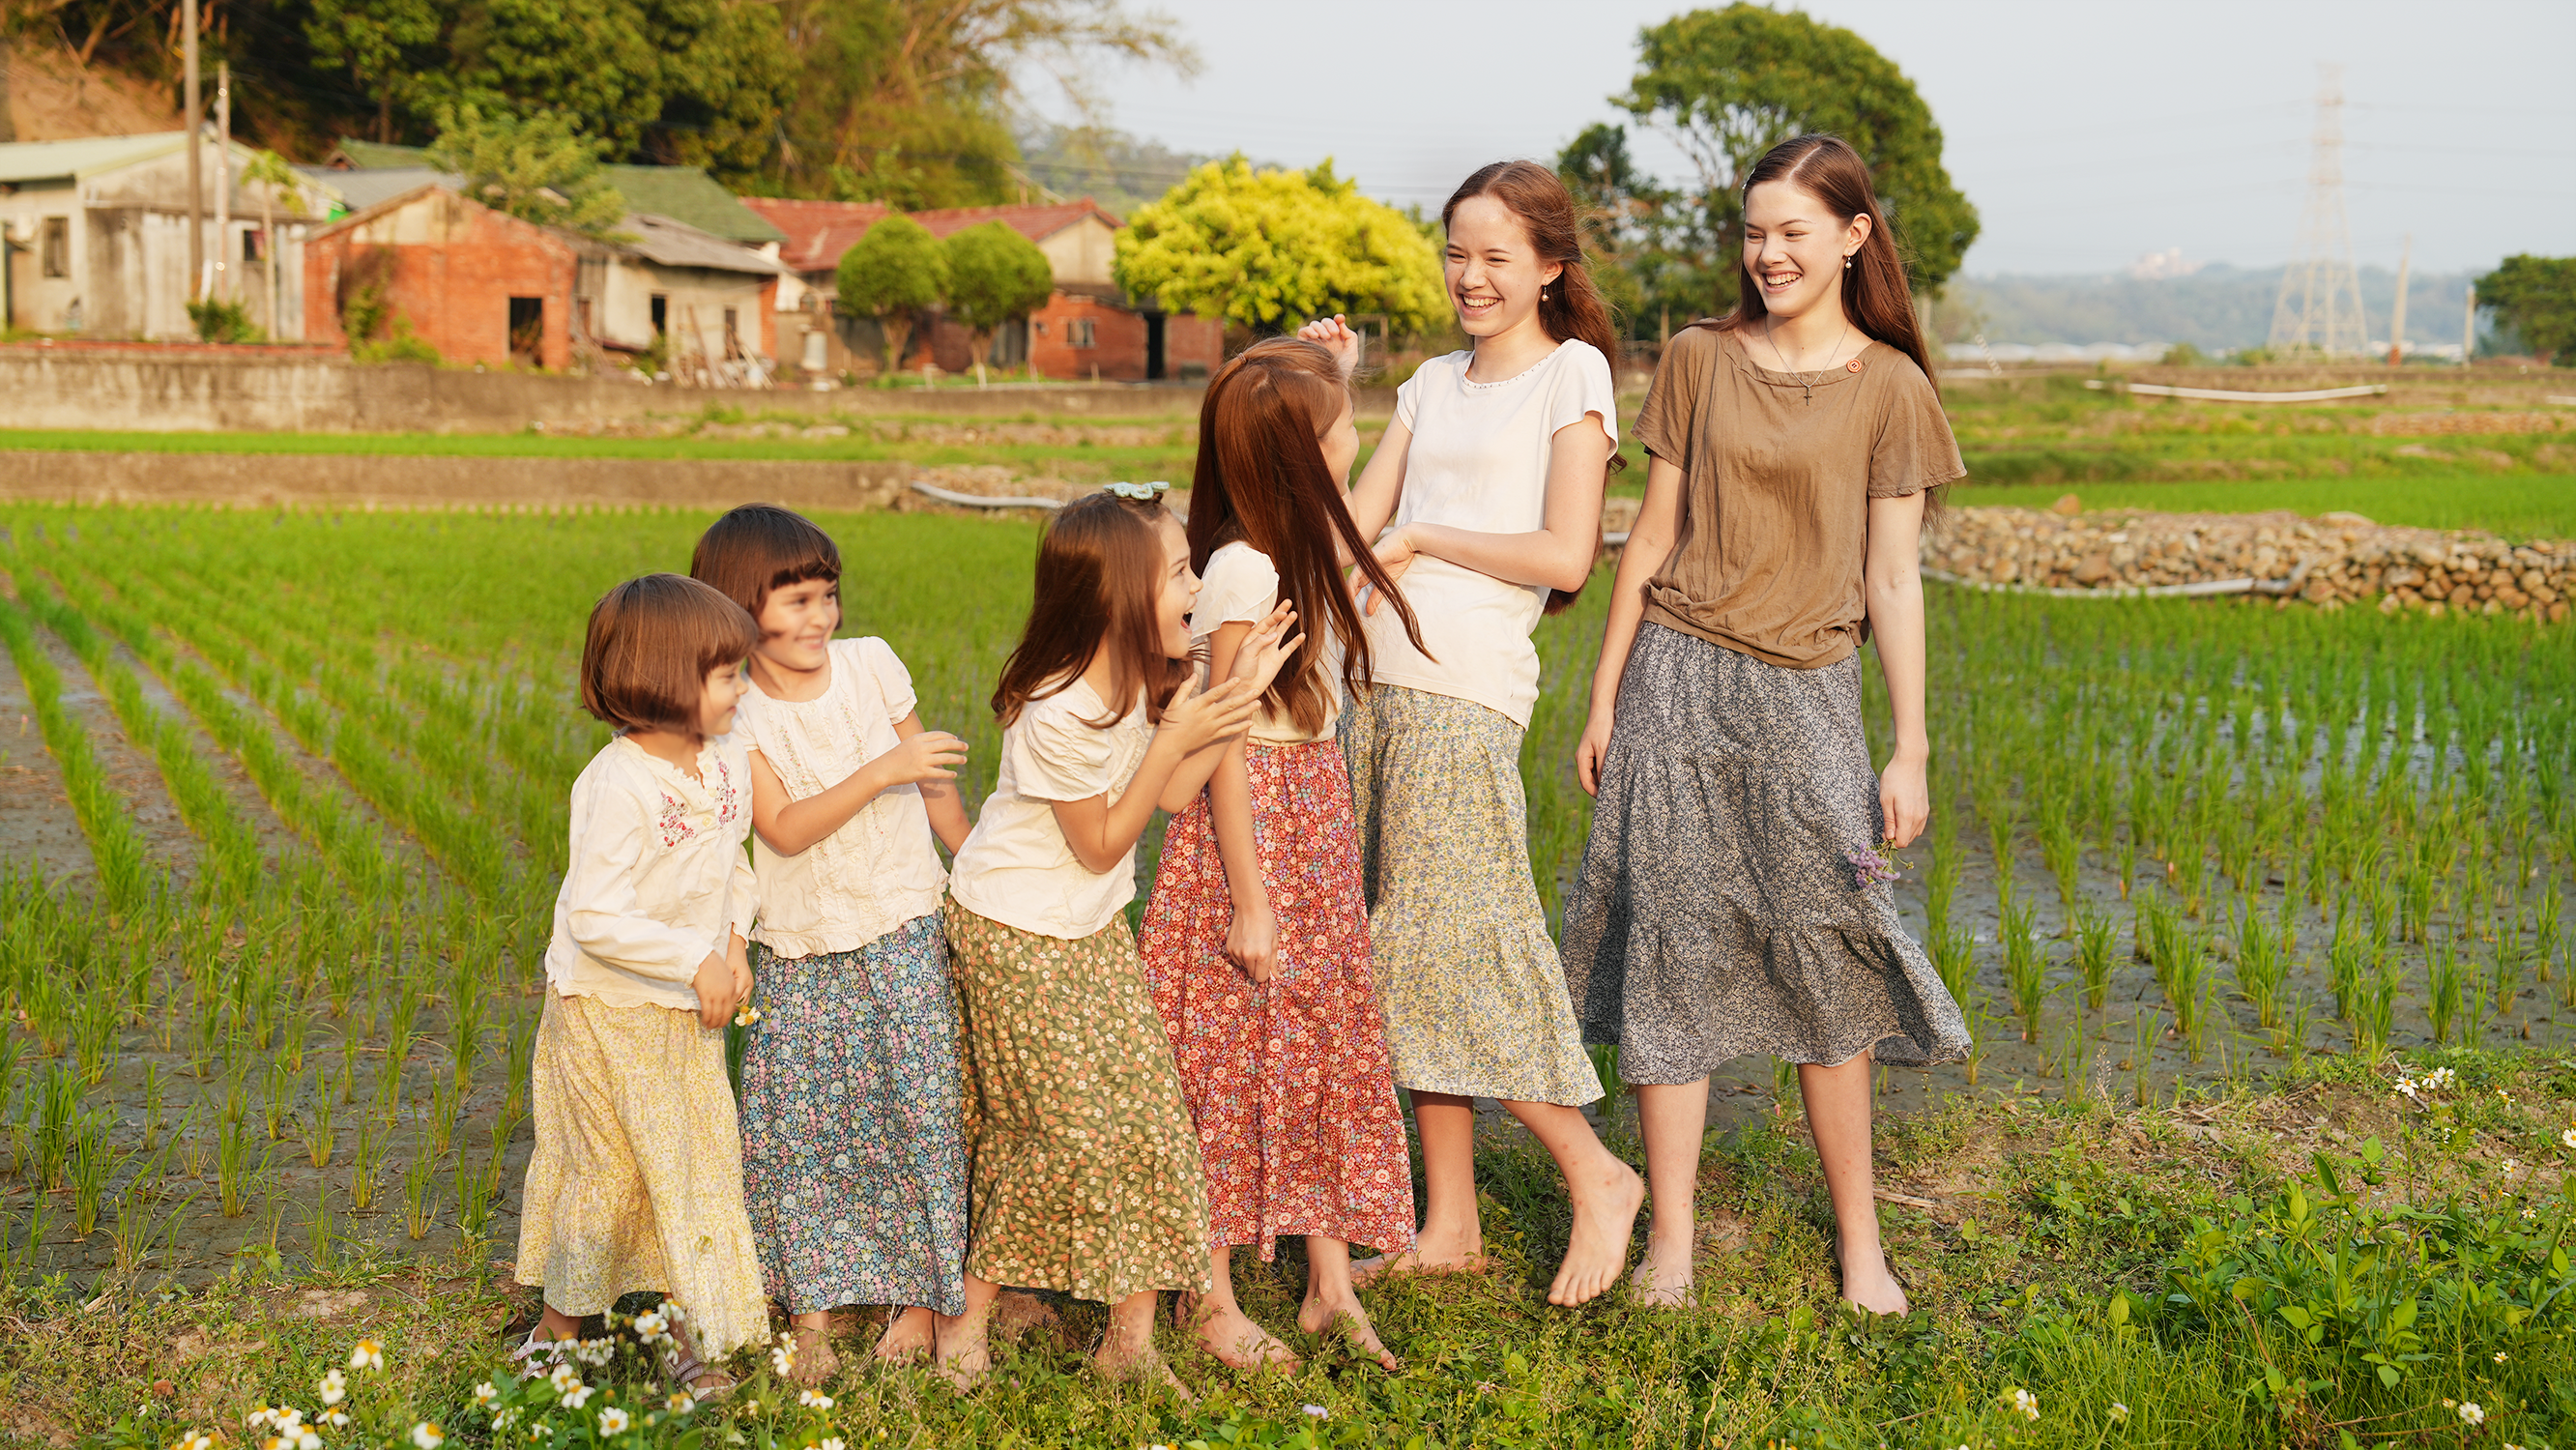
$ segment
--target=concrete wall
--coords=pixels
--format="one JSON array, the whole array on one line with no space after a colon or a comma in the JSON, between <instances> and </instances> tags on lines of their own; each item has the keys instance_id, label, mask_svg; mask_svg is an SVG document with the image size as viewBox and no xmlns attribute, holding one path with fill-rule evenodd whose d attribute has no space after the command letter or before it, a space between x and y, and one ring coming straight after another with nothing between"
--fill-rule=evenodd
<instances>
[{"instance_id":1,"label":"concrete wall","mask_svg":"<svg viewBox=\"0 0 2576 1450\"><path fill-rule=\"evenodd\" d=\"M824 511L890 508L908 493L909 466L899 462L807 462L758 460L611 459L186 454L0 451L0 498L76 503L196 503L238 507L322 506L367 508L653 506L719 509L757 500Z\"/></svg>"},{"instance_id":2,"label":"concrete wall","mask_svg":"<svg viewBox=\"0 0 2576 1450\"><path fill-rule=\"evenodd\" d=\"M373 432L512 432L536 423L575 424L690 413L711 405L823 417L833 414L1021 414L1107 418L1194 415L1200 398L1197 387L971 389L743 390L650 386L618 378L576 378L402 364L360 365L335 352L308 357L20 344L0 346L0 428L83 430Z\"/></svg>"}]
</instances>

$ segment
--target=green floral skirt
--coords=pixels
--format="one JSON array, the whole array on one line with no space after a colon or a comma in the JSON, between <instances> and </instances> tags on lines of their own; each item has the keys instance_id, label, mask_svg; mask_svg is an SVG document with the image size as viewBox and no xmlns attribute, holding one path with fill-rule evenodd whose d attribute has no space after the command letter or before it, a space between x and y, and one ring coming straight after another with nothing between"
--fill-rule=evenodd
<instances>
[{"instance_id":1,"label":"green floral skirt","mask_svg":"<svg viewBox=\"0 0 2576 1450\"><path fill-rule=\"evenodd\" d=\"M1072 940L1019 931L948 901L945 906L953 975L961 1000L968 1078L966 1137L970 1162L969 1274L1002 1285L1052 1289L1110 1304L1142 1290L1209 1288L1209 1211L1199 1149L1164 1029L1148 996L1134 939L1123 914L1089 937Z\"/></svg>"}]
</instances>

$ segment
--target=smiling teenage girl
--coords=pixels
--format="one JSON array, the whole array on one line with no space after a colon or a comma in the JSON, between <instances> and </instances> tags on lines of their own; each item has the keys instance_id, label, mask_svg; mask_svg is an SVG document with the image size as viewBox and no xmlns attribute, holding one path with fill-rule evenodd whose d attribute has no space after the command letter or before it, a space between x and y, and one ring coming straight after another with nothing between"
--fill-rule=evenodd
<instances>
[{"instance_id":1,"label":"smiling teenage girl","mask_svg":"<svg viewBox=\"0 0 2576 1450\"><path fill-rule=\"evenodd\" d=\"M1900 260L1859 156L1837 138L1808 135L1775 146L1748 176L1739 309L1671 339L1637 425L1651 460L1646 497L1619 568L1576 770L1599 800L1564 933L1567 977L1590 1040L1621 1045L1621 1076L1638 1087L1655 1207L1640 1292L1678 1303L1691 1287L1692 1210L1710 1069L1729 1058L1762 1052L1799 1064L1803 1100L1837 1216L1844 1297L1870 1310L1902 1312L1906 1302L1881 1253L1871 1185L1870 1063L1955 1061L1969 1045L1959 1010L1898 918L1890 888L1855 871L1877 842L1910 843L1928 818L1924 619L1916 552L1928 496L1965 472L1931 380ZM1893 707L1895 750L1874 779L1861 719L1860 638L1872 630Z\"/></svg>"},{"instance_id":2,"label":"smiling teenage girl","mask_svg":"<svg viewBox=\"0 0 2576 1450\"><path fill-rule=\"evenodd\" d=\"M1208 1212L1199 1151L1163 1027L1149 998L1124 908L1134 895L1134 846L1155 809L1184 810L1213 772L1223 745L1245 733L1275 672L1303 638L1281 643L1291 612L1277 609L1248 635L1232 676L1203 693L1191 692L1189 611L1199 588L1184 529L1159 501L1098 493L1063 508L1040 544L1031 614L992 699L1004 731L998 781L956 862L946 919L967 1044L971 1215L964 1322L939 1345L940 1364L953 1380L971 1383L988 1365L984 1325L1000 1285L1051 1289L1111 1305L1111 1323L1094 1360L1111 1377L1164 1377L1150 1340L1157 1291L1208 1288Z\"/></svg>"},{"instance_id":3,"label":"smiling teenage girl","mask_svg":"<svg viewBox=\"0 0 2576 1450\"><path fill-rule=\"evenodd\" d=\"M520 1357L535 1357L543 1342L577 1337L580 1318L606 1311L626 1292L665 1290L686 1309L671 1370L695 1392L731 1383L705 1364L766 1336L767 1318L744 1196L735 1103L725 1071L723 1028L752 984L744 942L754 914L753 875L742 848L752 820L744 747L730 736L756 627L737 604L698 581L660 573L624 582L600 599L589 620L578 686L583 708L618 731L575 780L570 797L570 857L557 902L531 1081L535 1146L526 1171L517 1265L519 1282L543 1286L544 1315Z\"/></svg>"},{"instance_id":4,"label":"smiling teenage girl","mask_svg":"<svg viewBox=\"0 0 2576 1450\"><path fill-rule=\"evenodd\" d=\"M759 503L728 511L698 541L691 572L744 606L759 626L738 728L748 751L760 915L751 943L763 996L741 1066L746 1193L768 1289L795 1321L794 1376L813 1384L838 1367L826 1333L833 1306L883 1303L894 1309L876 1352L881 1359L905 1359L931 1347L936 1316L962 1314L966 1179L957 1015L938 909L946 878L932 841L962 846L969 826L952 778L966 751L956 736L924 728L908 671L882 638L839 639L841 555L830 537L800 514Z\"/></svg>"},{"instance_id":5,"label":"smiling teenage girl","mask_svg":"<svg viewBox=\"0 0 2576 1450\"><path fill-rule=\"evenodd\" d=\"M1414 1250L1367 1268L1472 1268L1483 1260L1473 1169L1474 1099L1497 1098L1547 1145L1568 1181L1575 1223L1549 1302L1579 1305L1617 1282L1643 1185L1602 1146L1579 1109L1603 1091L1584 1051L1530 867L1519 756L1541 673L1531 634L1553 594L1566 601L1586 583L1599 548L1602 497L1617 438L1609 316L1583 267L1576 209L1561 183L1544 166L1513 161L1471 175L1444 206L1446 288L1473 349L1429 360L1399 390L1395 416L1349 502L1363 536L1395 523L1376 549L1421 622L1418 648L1394 612L1373 608L1367 625L1376 685L1355 695L1340 727L1356 798L1373 950L1396 1082L1410 1092L1421 1140L1428 1202ZM1306 329L1350 364L1356 345L1338 319Z\"/></svg>"}]
</instances>

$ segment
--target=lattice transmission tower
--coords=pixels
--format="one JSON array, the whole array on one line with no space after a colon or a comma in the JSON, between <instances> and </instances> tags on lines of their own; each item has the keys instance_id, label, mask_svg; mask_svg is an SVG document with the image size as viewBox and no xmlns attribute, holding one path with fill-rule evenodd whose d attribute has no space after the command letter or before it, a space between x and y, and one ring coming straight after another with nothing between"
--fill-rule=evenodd
<instances>
[{"instance_id":1,"label":"lattice transmission tower","mask_svg":"<svg viewBox=\"0 0 2576 1450\"><path fill-rule=\"evenodd\" d=\"M2367 348L2366 325L2353 256L2341 167L2343 98L2339 65L2321 65L2309 193L2302 219L2296 255L2285 271L2268 339L2270 351L2334 355L2360 354Z\"/></svg>"}]
</instances>

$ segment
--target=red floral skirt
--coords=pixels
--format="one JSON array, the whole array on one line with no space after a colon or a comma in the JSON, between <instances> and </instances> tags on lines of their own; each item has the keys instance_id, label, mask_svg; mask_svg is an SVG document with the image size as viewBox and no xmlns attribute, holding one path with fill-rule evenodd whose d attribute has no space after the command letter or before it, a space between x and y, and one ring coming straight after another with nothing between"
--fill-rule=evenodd
<instances>
[{"instance_id":1,"label":"red floral skirt","mask_svg":"<svg viewBox=\"0 0 2576 1450\"><path fill-rule=\"evenodd\" d=\"M1375 992L1351 791L1344 758L1333 740L1247 749L1255 841L1278 931L1278 970L1269 984L1255 985L1223 952L1233 907L1205 792L1170 824L1139 945L1154 1004L1169 1035L1206 1168L1212 1244L1257 1244L1266 1262L1279 1236L1324 1235L1396 1253L1413 1242L1414 1208L1406 1140Z\"/></svg>"}]
</instances>

